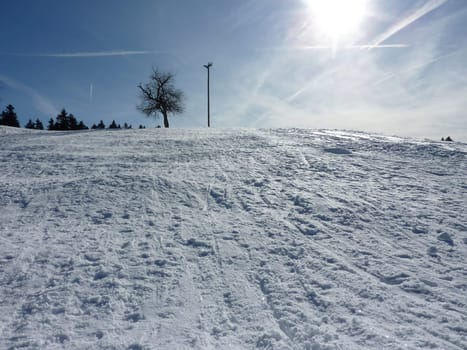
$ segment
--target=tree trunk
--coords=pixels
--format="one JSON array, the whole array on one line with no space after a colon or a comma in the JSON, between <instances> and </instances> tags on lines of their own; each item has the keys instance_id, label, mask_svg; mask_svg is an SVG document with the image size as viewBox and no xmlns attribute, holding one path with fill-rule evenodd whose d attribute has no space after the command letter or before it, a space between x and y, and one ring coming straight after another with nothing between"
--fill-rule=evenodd
<instances>
[{"instance_id":1,"label":"tree trunk","mask_svg":"<svg viewBox=\"0 0 467 350\"><path fill-rule=\"evenodd\" d=\"M165 128L169 128L169 124L168 117L166 112L163 112L164 126Z\"/></svg>"}]
</instances>

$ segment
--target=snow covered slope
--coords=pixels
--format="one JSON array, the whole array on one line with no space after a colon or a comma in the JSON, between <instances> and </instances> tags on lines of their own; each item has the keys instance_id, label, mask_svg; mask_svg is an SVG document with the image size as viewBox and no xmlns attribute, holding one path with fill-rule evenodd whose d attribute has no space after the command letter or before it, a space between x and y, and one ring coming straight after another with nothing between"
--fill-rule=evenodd
<instances>
[{"instance_id":1,"label":"snow covered slope","mask_svg":"<svg viewBox=\"0 0 467 350\"><path fill-rule=\"evenodd\" d=\"M467 144L433 142L348 132L297 130L147 130L62 133L36 132L18 133L2 127L0 143L0 349L467 349Z\"/></svg>"}]
</instances>

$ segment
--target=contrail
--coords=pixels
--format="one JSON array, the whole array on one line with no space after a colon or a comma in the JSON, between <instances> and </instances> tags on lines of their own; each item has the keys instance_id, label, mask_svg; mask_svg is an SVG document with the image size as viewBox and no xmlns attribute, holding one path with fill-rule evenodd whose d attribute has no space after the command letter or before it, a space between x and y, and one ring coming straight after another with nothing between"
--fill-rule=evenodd
<instances>
[{"instance_id":1,"label":"contrail","mask_svg":"<svg viewBox=\"0 0 467 350\"><path fill-rule=\"evenodd\" d=\"M447 2L449 0L430 0L421 7L414 12L391 27L385 32L375 39L374 43L368 48L372 49L380 47L382 43L400 31L419 19L424 16L438 8Z\"/></svg>"},{"instance_id":2,"label":"contrail","mask_svg":"<svg viewBox=\"0 0 467 350\"><path fill-rule=\"evenodd\" d=\"M90 87L89 98L89 102L92 103L93 101L93 85L91 82Z\"/></svg>"},{"instance_id":3,"label":"contrail","mask_svg":"<svg viewBox=\"0 0 467 350\"><path fill-rule=\"evenodd\" d=\"M264 48L258 49L261 51L283 51L290 50L288 51L300 50L304 51L309 50L327 50L334 49L337 47L330 45L311 45L307 46L296 46L286 47ZM403 44L380 44L376 45L372 44L361 44L359 45L352 45L338 46L337 49L340 50L365 49L372 48L376 49L397 48L407 48L411 45Z\"/></svg>"},{"instance_id":4,"label":"contrail","mask_svg":"<svg viewBox=\"0 0 467 350\"><path fill-rule=\"evenodd\" d=\"M148 55L158 53L162 53L158 51L102 51L100 52L85 52L65 53L43 54L42 57L61 57L65 58L82 57L100 57L119 56L142 55Z\"/></svg>"},{"instance_id":5,"label":"contrail","mask_svg":"<svg viewBox=\"0 0 467 350\"><path fill-rule=\"evenodd\" d=\"M393 48L407 48L410 46L406 44L379 44L375 46L376 45L366 44L361 44L359 45L350 45L340 46L336 47L340 50L341 49L361 49L374 48L378 49ZM306 50L311 49L309 50L318 49L331 49L336 48L333 46L305 46L301 47L302 50Z\"/></svg>"},{"instance_id":6,"label":"contrail","mask_svg":"<svg viewBox=\"0 0 467 350\"><path fill-rule=\"evenodd\" d=\"M99 57L122 56L141 55L162 54L167 53L162 51L146 50L142 50L138 51L107 51L85 52L80 52L58 53L44 53L32 54L10 53L1 53L4 55L18 56L33 57L46 57L69 58L94 57Z\"/></svg>"}]
</instances>

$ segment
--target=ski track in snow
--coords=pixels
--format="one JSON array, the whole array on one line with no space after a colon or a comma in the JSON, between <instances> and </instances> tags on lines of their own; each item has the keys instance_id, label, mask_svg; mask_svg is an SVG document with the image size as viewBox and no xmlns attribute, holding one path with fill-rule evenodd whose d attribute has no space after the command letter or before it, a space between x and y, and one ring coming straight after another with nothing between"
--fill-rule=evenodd
<instances>
[{"instance_id":1,"label":"ski track in snow","mask_svg":"<svg viewBox=\"0 0 467 350\"><path fill-rule=\"evenodd\" d=\"M467 349L467 181L466 144L433 142L353 132L291 129L267 130L142 130L65 133L29 132L0 127L0 349L314 349Z\"/></svg>"}]
</instances>

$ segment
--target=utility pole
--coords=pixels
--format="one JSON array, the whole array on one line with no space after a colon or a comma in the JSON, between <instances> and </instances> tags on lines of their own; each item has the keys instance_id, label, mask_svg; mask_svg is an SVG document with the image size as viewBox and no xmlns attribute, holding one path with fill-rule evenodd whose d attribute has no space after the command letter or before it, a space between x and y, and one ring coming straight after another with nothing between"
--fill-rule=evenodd
<instances>
[{"instance_id":1,"label":"utility pole","mask_svg":"<svg viewBox=\"0 0 467 350\"><path fill-rule=\"evenodd\" d=\"M214 63L210 62L206 65L203 66L207 69L208 74L207 77L207 97L208 115L208 129L210 126L210 69Z\"/></svg>"}]
</instances>

